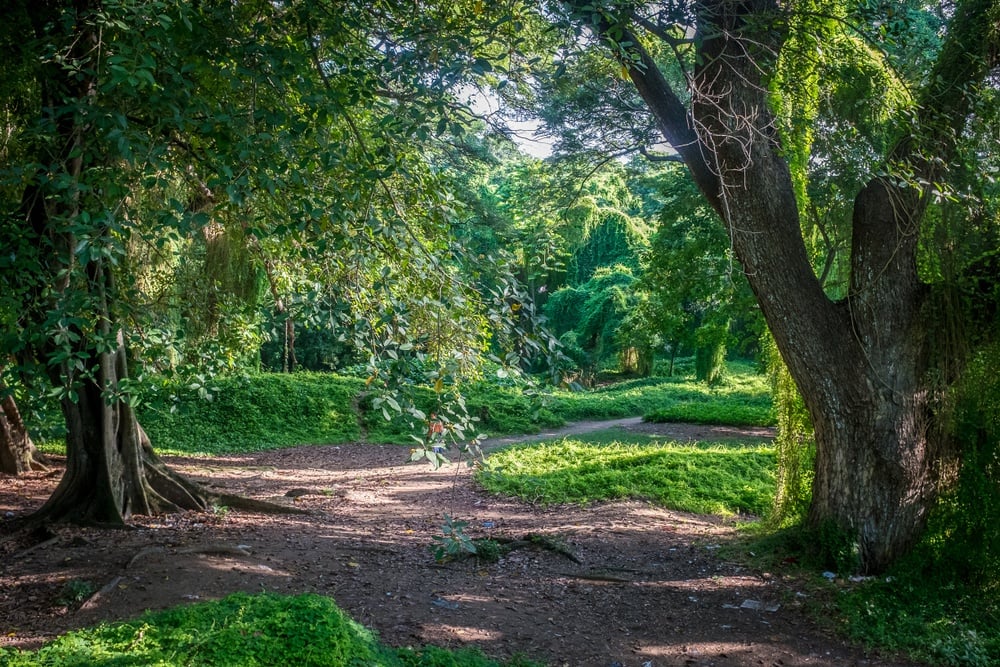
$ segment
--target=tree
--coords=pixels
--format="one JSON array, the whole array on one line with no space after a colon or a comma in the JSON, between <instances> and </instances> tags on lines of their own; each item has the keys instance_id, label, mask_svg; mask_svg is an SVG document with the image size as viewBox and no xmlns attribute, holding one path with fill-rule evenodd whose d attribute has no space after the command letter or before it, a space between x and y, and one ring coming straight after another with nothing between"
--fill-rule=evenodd
<instances>
[{"instance_id":1,"label":"tree","mask_svg":"<svg viewBox=\"0 0 1000 667\"><path fill-rule=\"evenodd\" d=\"M598 266L587 282L574 286L568 286L557 290L546 304L544 311L553 324L553 331L564 343L580 368L582 384L590 384L595 372L613 358L622 370L630 370L620 361L629 360L618 334L629 311L635 308L636 298L634 287L636 280L630 268L622 265Z\"/></svg>"},{"instance_id":2,"label":"tree","mask_svg":"<svg viewBox=\"0 0 1000 667\"><path fill-rule=\"evenodd\" d=\"M446 261L448 201L420 153L422 144L445 132L460 133L466 113L448 92L472 69L486 67L473 46L479 32L444 28L476 13L476 3L429 5L416 14L408 3L330 7L327 3L58 0L31 2L13 2L0 35L12 52L1 87L21 91L20 104L5 104L8 163L2 167L2 311L16 320L1 352L18 360L5 373L44 374L64 413L67 430L67 468L59 486L35 518L119 524L131 514L206 507L219 498L175 474L159 460L135 415L138 394L133 370L143 368L145 345L160 345L172 358L186 295L170 289L186 253L197 247L210 254L235 238L243 255L225 277L207 272L189 282L206 286L205 310L190 328L201 341L220 331L226 312L218 298L240 293L260 295L258 281L226 283L235 273L258 277L269 264L329 261L337 293L366 327L358 336L373 356L396 354L430 329L448 334L423 345L432 352L442 339L463 355L482 343L480 302L459 284ZM485 42L505 39L511 31L502 25L482 25ZM432 308L450 300L455 318Z\"/></svg>"},{"instance_id":3,"label":"tree","mask_svg":"<svg viewBox=\"0 0 1000 667\"><path fill-rule=\"evenodd\" d=\"M739 318L752 322L758 315L746 280L735 267L727 236L716 215L682 173L681 165L671 165L661 182L665 203L660 215L660 225L644 258L640 288L649 295L639 308L642 321L658 333L674 354L682 347L695 352L696 375L699 380L714 381L722 370L726 349L735 332L731 332L731 323ZM751 335L759 336L759 331L752 331Z\"/></svg>"},{"instance_id":4,"label":"tree","mask_svg":"<svg viewBox=\"0 0 1000 667\"><path fill-rule=\"evenodd\" d=\"M700 191L722 220L777 345L805 401L815 429L817 452L809 522L815 526L831 523L853 539L863 571L880 572L913 545L922 532L942 474L955 452L937 411L939 397L961 368L962 358L948 358L945 372L935 372L938 324L947 320L917 267L923 228L959 148L959 140L991 83L986 77L1000 60L1000 4L987 0L959 1L947 22L944 41L919 85L910 117L853 200L848 288L843 299L829 298L815 273L803 238L796 189L772 109L767 75L788 40L787 21L799 11L817 10L812 3L741 2L717 0L697 3L563 3L569 23L592 30L627 74L664 136L683 159ZM687 88L672 85L659 55L676 52Z\"/></svg>"}]
</instances>

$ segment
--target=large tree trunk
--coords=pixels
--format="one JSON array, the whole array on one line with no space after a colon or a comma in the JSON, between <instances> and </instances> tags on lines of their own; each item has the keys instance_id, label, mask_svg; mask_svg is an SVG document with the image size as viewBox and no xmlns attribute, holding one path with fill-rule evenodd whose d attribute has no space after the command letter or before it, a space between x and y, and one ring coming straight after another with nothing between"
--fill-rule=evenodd
<instances>
[{"instance_id":1,"label":"large tree trunk","mask_svg":"<svg viewBox=\"0 0 1000 667\"><path fill-rule=\"evenodd\" d=\"M181 509L203 510L207 508L213 496L169 470L156 456L130 405L114 395L117 391L119 380L127 376L124 347L120 344L116 351L99 354L95 360L98 370L96 377L78 380L75 400L68 396L61 401L67 427L67 468L59 486L35 517L40 519L105 524L122 524L132 514L150 514Z\"/></svg>"},{"instance_id":2,"label":"large tree trunk","mask_svg":"<svg viewBox=\"0 0 1000 667\"><path fill-rule=\"evenodd\" d=\"M937 487L937 474L950 452L944 433L935 420L929 360L926 290L917 277L916 255L918 231L928 196L914 185L900 187L876 178L857 196L853 223L850 297L838 303L827 298L809 262L801 232L795 192L771 114L764 74L782 39L779 27L779 6L771 0L717 0L698 4L698 52L689 106L681 101L638 38L622 22L600 17L595 27L618 53L627 52L630 77L657 120L664 136L685 160L696 183L727 226L736 252L780 351L802 395L814 424L817 454L810 522L817 526L830 522L853 538L863 571L881 571L919 539ZM971 93L1000 56L996 0L968 0L958 6L934 74L921 97L922 136L902 140L891 158L912 168L914 183L936 181L936 165L947 162L968 112ZM587 17L592 11L576 3Z\"/></svg>"}]
</instances>

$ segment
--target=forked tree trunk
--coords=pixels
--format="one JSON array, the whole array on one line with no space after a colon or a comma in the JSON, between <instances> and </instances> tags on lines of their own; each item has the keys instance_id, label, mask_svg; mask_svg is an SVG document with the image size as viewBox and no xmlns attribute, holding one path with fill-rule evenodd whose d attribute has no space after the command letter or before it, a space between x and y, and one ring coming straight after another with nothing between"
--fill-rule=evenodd
<instances>
[{"instance_id":1,"label":"forked tree trunk","mask_svg":"<svg viewBox=\"0 0 1000 667\"><path fill-rule=\"evenodd\" d=\"M95 360L98 370L94 378L81 379L77 384L76 399L66 398L61 403L67 426L67 467L58 487L42 508L31 518L35 521L54 521L106 525L122 525L133 514L149 515L180 510L204 510L216 504L244 510L269 513L302 514L300 509L233 495L213 493L171 470L155 453L130 404L117 395L120 381L128 377L125 348L119 337L119 346L113 351L99 354Z\"/></svg>"},{"instance_id":2,"label":"forked tree trunk","mask_svg":"<svg viewBox=\"0 0 1000 667\"><path fill-rule=\"evenodd\" d=\"M120 525L133 513L146 515L183 509L202 510L209 506L213 496L197 485L172 472L155 454L129 403L118 394L120 380L127 377L125 348L120 339L117 350L96 354L90 365L97 368L95 376L75 380L71 370L64 368L65 379L75 391L61 401L67 428L67 467L58 487L34 518L43 520Z\"/></svg>"},{"instance_id":3,"label":"forked tree trunk","mask_svg":"<svg viewBox=\"0 0 1000 667\"><path fill-rule=\"evenodd\" d=\"M941 469L950 462L950 444L936 420L928 338L934 321L927 311L927 293L918 276L916 259L918 232L928 196L915 184L939 181L938 166L948 161L971 107L973 91L1000 58L1000 4L995 0L966 0L958 4L936 67L920 97L919 117L924 134L902 140L891 157L912 169L912 184L902 187L875 178L856 198L852 233L850 297L837 303L828 299L813 271L803 241L793 183L775 129L764 78L768 60L781 49L781 9L773 0L715 0L697 4L697 63L691 82L691 102L683 102L635 35L622 23L603 18L584 2L571 2L583 16L599 16L595 27L627 64L630 78L656 118L663 135L685 161L696 184L727 226L732 243L779 349L801 393L814 424L817 453L810 521L816 527L830 521L853 539L863 571L880 572L913 545L923 531Z\"/></svg>"},{"instance_id":4,"label":"forked tree trunk","mask_svg":"<svg viewBox=\"0 0 1000 667\"><path fill-rule=\"evenodd\" d=\"M812 502L809 512L809 522L816 527L831 522L855 540L859 565L867 572L880 572L905 553L920 536L926 524L927 514L936 495L939 466L949 459L933 455L946 444L945 438L933 439L929 406L919 398L922 391L915 389L917 397L899 402L885 392L880 397L877 391L868 395L863 406L834 412L829 405L820 410L812 410L817 446Z\"/></svg>"}]
</instances>

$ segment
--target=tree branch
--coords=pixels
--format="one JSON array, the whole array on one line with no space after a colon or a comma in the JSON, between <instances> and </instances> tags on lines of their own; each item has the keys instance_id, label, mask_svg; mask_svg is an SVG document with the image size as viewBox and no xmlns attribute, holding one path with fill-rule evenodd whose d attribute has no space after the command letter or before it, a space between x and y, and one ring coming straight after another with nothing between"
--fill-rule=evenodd
<instances>
[{"instance_id":1,"label":"tree branch","mask_svg":"<svg viewBox=\"0 0 1000 667\"><path fill-rule=\"evenodd\" d=\"M666 162L675 162L684 163L684 158L678 153L669 154L665 153L651 153L646 146L640 145L638 151L642 155L651 162L661 163Z\"/></svg>"}]
</instances>

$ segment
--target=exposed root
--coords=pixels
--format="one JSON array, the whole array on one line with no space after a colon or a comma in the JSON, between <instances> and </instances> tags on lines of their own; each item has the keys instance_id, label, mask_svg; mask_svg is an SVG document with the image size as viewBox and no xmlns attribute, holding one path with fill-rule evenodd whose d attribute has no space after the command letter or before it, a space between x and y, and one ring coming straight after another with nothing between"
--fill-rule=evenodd
<instances>
[{"instance_id":1,"label":"exposed root","mask_svg":"<svg viewBox=\"0 0 1000 667\"><path fill-rule=\"evenodd\" d=\"M134 555L125 566L125 570L130 569L136 562L149 555L156 553L162 553L166 550L160 546L154 546L152 547L148 547L141 550Z\"/></svg>"},{"instance_id":2,"label":"exposed root","mask_svg":"<svg viewBox=\"0 0 1000 667\"><path fill-rule=\"evenodd\" d=\"M557 553L578 564L583 564L579 558L566 544L562 539L530 532L521 539L517 539L498 537L491 538L496 542L503 545L509 550L533 546L542 548Z\"/></svg>"},{"instance_id":3,"label":"exposed root","mask_svg":"<svg viewBox=\"0 0 1000 667\"><path fill-rule=\"evenodd\" d=\"M245 511L267 514L288 514L301 515L310 514L311 511L281 504L228 494L211 494L211 498L217 505Z\"/></svg>"},{"instance_id":4,"label":"exposed root","mask_svg":"<svg viewBox=\"0 0 1000 667\"><path fill-rule=\"evenodd\" d=\"M78 611L94 608L102 598L106 596L118 586L123 579L123 576L117 576L99 590L97 591L81 604Z\"/></svg>"},{"instance_id":5,"label":"exposed root","mask_svg":"<svg viewBox=\"0 0 1000 667\"><path fill-rule=\"evenodd\" d=\"M225 556L250 557L252 553L242 546L237 546L221 543L209 543L202 545L180 549L176 553L183 554L224 555Z\"/></svg>"}]
</instances>

